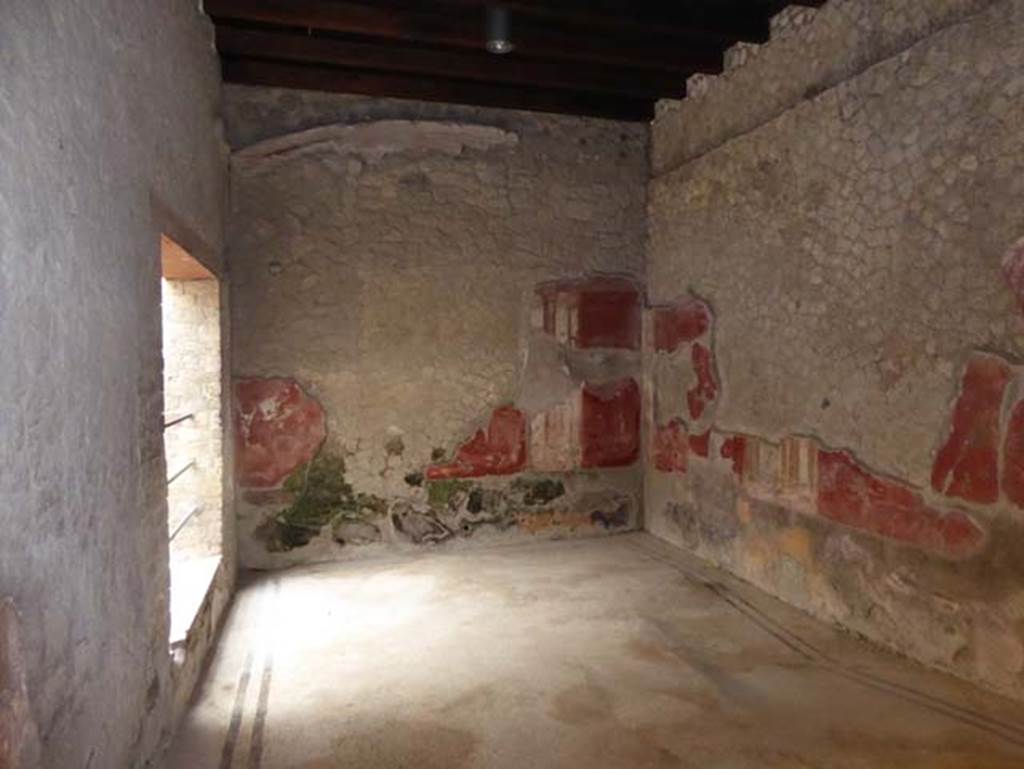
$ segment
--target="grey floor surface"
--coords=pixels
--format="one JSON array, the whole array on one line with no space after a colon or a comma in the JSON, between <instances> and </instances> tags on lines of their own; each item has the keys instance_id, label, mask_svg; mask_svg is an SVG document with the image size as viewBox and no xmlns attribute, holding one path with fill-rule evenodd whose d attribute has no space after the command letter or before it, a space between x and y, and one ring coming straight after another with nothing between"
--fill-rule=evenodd
<instances>
[{"instance_id":1,"label":"grey floor surface","mask_svg":"<svg viewBox=\"0 0 1024 769\"><path fill-rule=\"evenodd\" d=\"M886 769L1021 769L1024 765L1024 708L862 644L708 567L644 533L623 536L416 555L406 558L322 565L260 575L243 583L216 654L169 756L172 769L476 768L627 767Z\"/></svg>"}]
</instances>

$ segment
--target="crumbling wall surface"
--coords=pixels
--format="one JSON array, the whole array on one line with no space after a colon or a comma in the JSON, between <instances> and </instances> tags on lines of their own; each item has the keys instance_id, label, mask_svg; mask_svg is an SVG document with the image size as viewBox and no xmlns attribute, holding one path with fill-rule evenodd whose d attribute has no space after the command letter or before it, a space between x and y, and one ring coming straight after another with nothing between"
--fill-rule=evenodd
<instances>
[{"instance_id":1,"label":"crumbling wall surface","mask_svg":"<svg viewBox=\"0 0 1024 769\"><path fill-rule=\"evenodd\" d=\"M161 442L160 235L165 232L217 270L227 165L217 123L218 69L211 43L212 31L193 0L118 2L111 0L9 0L3 3L0 49L0 393L0 597L11 599L19 624L18 687L19 715L32 721L17 733L38 735L39 764L45 767L138 767L152 756L169 721L171 694L168 647L167 515Z\"/></svg>"},{"instance_id":2,"label":"crumbling wall surface","mask_svg":"<svg viewBox=\"0 0 1024 769\"><path fill-rule=\"evenodd\" d=\"M1024 272L1020 202L1024 193L1024 1L967 4L951 18L955 3L903 2L891 18L917 18L930 33L899 52L722 141L714 128L689 127L705 150L653 178L649 192L648 292L653 307L646 321L647 447L646 522L651 531L701 553L787 600L921 660L1018 697L1024 696L1024 515L1021 452L1024 321L1018 301ZM773 100L775 78L795 67L831 56L835 40L858 39L883 3L837 0L780 35L741 66L753 76L761 71L767 101ZM753 98L744 83L724 80L708 109L745 110ZM886 30L872 26L884 54ZM655 156L664 139L655 128Z\"/></svg>"},{"instance_id":3,"label":"crumbling wall surface","mask_svg":"<svg viewBox=\"0 0 1024 769\"><path fill-rule=\"evenodd\" d=\"M633 527L639 510L639 386L646 157L644 128L611 122L399 102L367 103L358 99L233 87L227 93L231 136L261 138L232 155L233 204L229 233L238 432L240 545L244 562L260 566L370 552L381 547L539 535L563 536Z\"/></svg>"},{"instance_id":4,"label":"crumbling wall surface","mask_svg":"<svg viewBox=\"0 0 1024 769\"><path fill-rule=\"evenodd\" d=\"M694 75L688 82L688 99L660 101L652 130L652 165L657 176L763 124L805 100L855 76L874 65L900 53L939 30L962 21L992 5L997 0L831 0L818 10L794 5L777 14L772 23L772 39L770 45L738 44L726 52L724 73L716 76Z\"/></svg>"}]
</instances>

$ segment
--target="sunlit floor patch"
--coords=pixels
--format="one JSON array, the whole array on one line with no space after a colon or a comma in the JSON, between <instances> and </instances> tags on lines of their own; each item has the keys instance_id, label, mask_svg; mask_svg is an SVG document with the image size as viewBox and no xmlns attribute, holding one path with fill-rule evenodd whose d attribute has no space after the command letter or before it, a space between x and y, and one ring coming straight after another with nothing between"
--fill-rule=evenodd
<instances>
[{"instance_id":1,"label":"sunlit floor patch","mask_svg":"<svg viewBox=\"0 0 1024 769\"><path fill-rule=\"evenodd\" d=\"M214 662L172 750L170 766L179 769L302 768L641 767L878 769L1017 769L1024 764L1024 708L869 648L701 564L645 534L617 537L304 568L252 577L239 593Z\"/></svg>"}]
</instances>

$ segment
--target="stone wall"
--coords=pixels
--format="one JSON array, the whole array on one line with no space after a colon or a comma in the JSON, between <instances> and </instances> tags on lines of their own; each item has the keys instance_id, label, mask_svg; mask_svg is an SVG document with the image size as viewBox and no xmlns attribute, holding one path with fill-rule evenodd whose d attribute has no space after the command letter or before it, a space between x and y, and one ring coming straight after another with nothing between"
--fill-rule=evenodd
<instances>
[{"instance_id":1,"label":"stone wall","mask_svg":"<svg viewBox=\"0 0 1024 769\"><path fill-rule=\"evenodd\" d=\"M220 287L216 279L196 280L163 280L162 315L164 366L164 418L170 421L189 416L165 431L165 456L169 477L182 472L168 488L169 523L172 533L197 505L201 509L181 527L171 544L171 559L220 555L222 551L223 486L223 428L221 420L222 386Z\"/></svg>"},{"instance_id":2,"label":"stone wall","mask_svg":"<svg viewBox=\"0 0 1024 769\"><path fill-rule=\"evenodd\" d=\"M16 733L38 735L41 767L127 767L144 765L170 726L172 693L168 648L168 555L160 348L160 234L166 233L213 269L219 270L226 159L218 121L219 80L210 27L193 0L168 0L127 3L110 0L11 0L4 3L0 28L0 233L0 392L0 599L12 599L3 621L18 617L20 653L0 656L17 660L18 691L30 724Z\"/></svg>"},{"instance_id":3,"label":"stone wall","mask_svg":"<svg viewBox=\"0 0 1024 769\"><path fill-rule=\"evenodd\" d=\"M661 101L652 129L652 168L657 176L771 120L804 101L859 74L878 63L905 51L917 42L992 5L995 0L875 0L831 0L819 10L791 5L772 20L772 39L769 45L738 44L726 52L724 73L716 76L694 75L688 82L688 99Z\"/></svg>"},{"instance_id":4,"label":"stone wall","mask_svg":"<svg viewBox=\"0 0 1024 769\"><path fill-rule=\"evenodd\" d=\"M233 207L229 231L239 458L241 549L245 564L264 566L375 551L383 547L625 530L635 525L639 510L640 278L643 274L646 131L633 125L511 112L232 87L228 89L229 134L240 143L232 157Z\"/></svg>"},{"instance_id":5,"label":"stone wall","mask_svg":"<svg viewBox=\"0 0 1024 769\"><path fill-rule=\"evenodd\" d=\"M760 50L739 50L725 76L702 84L694 101L664 106L654 127L648 262L647 383L650 394L646 516L650 531L693 549L787 600L923 661L1017 697L1024 696L1024 576L1021 482L1021 360L1024 326L1017 297L1024 258L1010 248L1024 233L1020 204L1024 190L1024 3L834 0L815 13L805 9L780 19L774 39Z\"/></svg>"}]
</instances>

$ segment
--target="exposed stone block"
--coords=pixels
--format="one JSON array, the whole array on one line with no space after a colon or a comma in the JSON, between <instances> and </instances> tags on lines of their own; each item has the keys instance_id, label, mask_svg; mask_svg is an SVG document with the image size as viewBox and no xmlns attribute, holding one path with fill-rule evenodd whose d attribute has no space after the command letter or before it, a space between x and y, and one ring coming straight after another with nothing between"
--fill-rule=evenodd
<instances>
[{"instance_id":1,"label":"exposed stone block","mask_svg":"<svg viewBox=\"0 0 1024 769\"><path fill-rule=\"evenodd\" d=\"M874 475L866 471L848 453L837 451L821 451L818 458L819 478L817 501L819 514L840 523L925 549L950 558L964 557L980 550L985 538L984 533L970 517L959 511L939 512L925 503L920 494L900 482Z\"/></svg>"},{"instance_id":2,"label":"exposed stone block","mask_svg":"<svg viewBox=\"0 0 1024 769\"><path fill-rule=\"evenodd\" d=\"M950 496L978 503L994 503L999 499L998 457L1000 438L1000 415L1004 394L1011 377L1011 370L1006 362L992 355L975 355L969 362L962 381L961 391L954 410L950 433L935 459L932 475L932 485L935 490Z\"/></svg>"},{"instance_id":3,"label":"exposed stone block","mask_svg":"<svg viewBox=\"0 0 1024 769\"><path fill-rule=\"evenodd\" d=\"M526 467L527 456L526 443L526 414L510 405L494 409L486 430L480 428L472 438L459 448L453 461L446 464L429 467L426 472L427 479L463 478L478 477L489 475L506 475L521 471Z\"/></svg>"},{"instance_id":4,"label":"exposed stone block","mask_svg":"<svg viewBox=\"0 0 1024 769\"><path fill-rule=\"evenodd\" d=\"M607 384L597 385L587 384L584 388L582 398L581 441L583 467L611 467L628 466L635 462L639 454L640 407L641 401L640 389L635 379L628 378Z\"/></svg>"},{"instance_id":5,"label":"exposed stone block","mask_svg":"<svg viewBox=\"0 0 1024 769\"><path fill-rule=\"evenodd\" d=\"M438 519L435 513L417 510L407 504L403 503L396 506L391 515L393 525L397 533L404 538L416 544L429 543L433 544L442 542L454 536L453 532Z\"/></svg>"},{"instance_id":6,"label":"exposed stone block","mask_svg":"<svg viewBox=\"0 0 1024 769\"><path fill-rule=\"evenodd\" d=\"M237 475L241 486L253 488L270 488L280 485L294 470L313 459L326 436L326 424L324 411L316 400L306 394L295 380L276 378L252 378L237 380L235 387L235 418Z\"/></svg>"}]
</instances>

